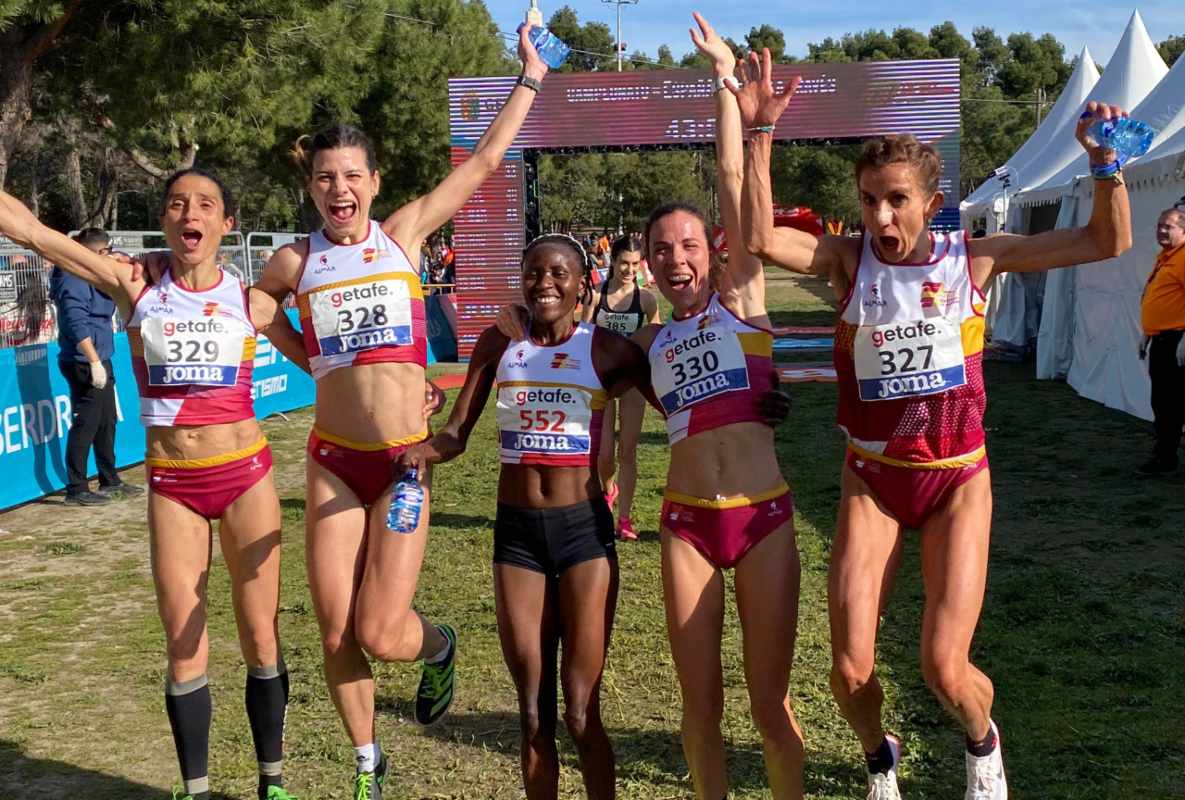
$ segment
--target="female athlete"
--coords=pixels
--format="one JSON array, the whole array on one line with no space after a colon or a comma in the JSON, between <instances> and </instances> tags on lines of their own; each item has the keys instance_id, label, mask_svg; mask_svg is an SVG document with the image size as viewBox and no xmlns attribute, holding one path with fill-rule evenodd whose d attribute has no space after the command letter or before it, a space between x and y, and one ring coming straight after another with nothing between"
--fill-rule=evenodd
<instances>
[{"instance_id":1,"label":"female athlete","mask_svg":"<svg viewBox=\"0 0 1185 800\"><path fill-rule=\"evenodd\" d=\"M419 253L421 242L455 213L498 166L526 116L547 70L522 28L518 52L524 66L517 85L471 155L434 190L404 206L381 223L370 221L370 208L381 184L372 145L362 132L340 125L299 141L294 152L325 227L306 240L279 250L268 264L258 285L278 301L295 292L317 392L315 420L307 448L306 554L311 593L321 629L327 685L356 752L355 798L380 798L386 765L374 732L374 683L367 655L383 661L424 661L414 717L422 724L434 723L447 709L453 697L455 635L451 627L433 625L411 608L426 544L429 516L426 504L415 533L396 536L385 525L394 465L401 451L427 437L423 416L427 339L419 268L406 255ZM431 477L423 475L427 495Z\"/></svg>"},{"instance_id":2,"label":"female athlete","mask_svg":"<svg viewBox=\"0 0 1185 800\"><path fill-rule=\"evenodd\" d=\"M1091 101L1076 129L1096 176L1092 216L1086 227L1027 236L995 235L970 242L965 232L933 233L928 227L943 204L937 151L909 136L887 136L868 142L855 167L865 233L861 239L813 235L773 226L769 167L773 127L790 101L796 82L775 93L768 51L749 57L747 85L737 93L745 125L751 129L745 193L746 247L754 254L793 271L830 278L841 310L835 340L835 363L839 381L838 421L849 438L829 577L829 604L833 657L831 686L842 713L854 730L867 756L869 799L898 799L896 769L901 757L900 741L884 730L881 713L883 693L874 671L877 626L899 564L904 528L920 529L925 602L921 635L922 672L927 685L966 730L966 800L1003 800L1008 796L997 724L991 719L994 685L969 659L971 641L981 611L986 580L992 499L982 420L986 401L982 372L984 288L1002 271L1035 272L1114 257L1132 246L1127 193L1111 152L1088 143L1083 136L1093 119L1123 116L1123 110Z\"/></svg>"},{"instance_id":3,"label":"female athlete","mask_svg":"<svg viewBox=\"0 0 1185 800\"><path fill-rule=\"evenodd\" d=\"M221 238L234 227L234 207L230 192L216 176L192 168L176 173L166 181L159 219L171 252L160 282L150 285L125 265L97 253L40 224L22 204L0 191L0 233L30 248L113 297L126 324L141 401L141 421L147 432L148 519L152 567L159 612L166 635L168 662L165 701L180 764L184 798L208 800L210 792L207 768L211 705L208 682L207 583L211 560L211 522L218 519L220 544L228 570L242 654L247 665L246 705L259 767L258 797L262 800L285 800L291 796L281 786L283 731L289 681L279 647L277 625L281 531L279 503L273 481L271 453L253 412L251 379L257 333L264 333L289 358L308 369L304 348L276 302L260 291L247 291L237 278L216 266Z\"/></svg>"},{"instance_id":4,"label":"female athlete","mask_svg":"<svg viewBox=\"0 0 1185 800\"><path fill-rule=\"evenodd\" d=\"M630 518L637 480L636 452L645 409L645 400L639 391L629 391L618 400L610 399L605 411L606 424L602 432L598 464L598 472L610 507L617 501L617 535L624 540L636 540L637 534ZM639 288L638 281L642 258L642 245L627 234L614 241L610 251L610 265L607 280L602 284L597 302L585 305L583 317L585 321L628 337L646 324L660 322L657 298L650 290ZM615 453L616 446L615 423L620 425L620 449ZM615 456L620 465L620 479L614 482ZM620 420L618 424L617 406L620 406Z\"/></svg>"}]
</instances>

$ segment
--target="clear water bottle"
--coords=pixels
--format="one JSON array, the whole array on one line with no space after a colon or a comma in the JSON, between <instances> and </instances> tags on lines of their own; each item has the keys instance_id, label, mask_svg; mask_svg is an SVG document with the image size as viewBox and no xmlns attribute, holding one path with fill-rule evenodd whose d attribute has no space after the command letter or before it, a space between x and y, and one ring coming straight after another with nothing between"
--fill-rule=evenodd
<instances>
[{"instance_id":1,"label":"clear water bottle","mask_svg":"<svg viewBox=\"0 0 1185 800\"><path fill-rule=\"evenodd\" d=\"M1129 159L1143 155L1149 150L1156 133L1150 126L1143 122L1126 117L1121 117L1111 120L1098 120L1089 127L1085 136L1096 145L1114 150L1119 166L1123 166Z\"/></svg>"},{"instance_id":2,"label":"clear water bottle","mask_svg":"<svg viewBox=\"0 0 1185 800\"><path fill-rule=\"evenodd\" d=\"M532 27L543 27L543 17L542 12L537 3L537 0L531 0L531 3L526 14L526 23Z\"/></svg>"},{"instance_id":3,"label":"clear water bottle","mask_svg":"<svg viewBox=\"0 0 1185 800\"><path fill-rule=\"evenodd\" d=\"M393 488L387 516L387 527L395 533L409 534L415 531L418 525L425 497L424 489L418 480L418 470L413 467L408 469L401 479Z\"/></svg>"},{"instance_id":4,"label":"clear water bottle","mask_svg":"<svg viewBox=\"0 0 1185 800\"><path fill-rule=\"evenodd\" d=\"M570 47L546 28L537 26L532 26L529 32L529 39L543 61L552 69L560 68L571 51Z\"/></svg>"}]
</instances>

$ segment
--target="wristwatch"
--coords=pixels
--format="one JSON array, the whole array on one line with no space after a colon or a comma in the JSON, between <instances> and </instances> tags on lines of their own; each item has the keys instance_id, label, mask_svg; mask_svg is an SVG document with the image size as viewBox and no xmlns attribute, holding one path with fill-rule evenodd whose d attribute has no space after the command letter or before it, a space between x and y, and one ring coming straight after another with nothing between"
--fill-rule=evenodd
<instances>
[{"instance_id":1,"label":"wristwatch","mask_svg":"<svg viewBox=\"0 0 1185 800\"><path fill-rule=\"evenodd\" d=\"M523 86L536 92L537 94L542 88L542 82L537 79L528 76L524 74L525 75L520 75L516 82L519 85Z\"/></svg>"}]
</instances>

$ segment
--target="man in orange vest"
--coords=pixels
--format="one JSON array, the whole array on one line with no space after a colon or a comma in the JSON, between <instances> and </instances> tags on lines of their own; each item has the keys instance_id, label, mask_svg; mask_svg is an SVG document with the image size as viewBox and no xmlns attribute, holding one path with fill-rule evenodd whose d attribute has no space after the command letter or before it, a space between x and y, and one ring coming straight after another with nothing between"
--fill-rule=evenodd
<instances>
[{"instance_id":1,"label":"man in orange vest","mask_svg":"<svg viewBox=\"0 0 1185 800\"><path fill-rule=\"evenodd\" d=\"M1185 422L1185 197L1174 206L1161 213L1156 230L1157 242L1162 248L1143 294L1141 306L1141 322L1146 339L1140 357L1146 352L1151 382L1151 403L1154 416L1156 442L1153 457L1138 468L1138 472L1147 475L1159 475L1175 472L1178 466L1178 451Z\"/></svg>"}]
</instances>

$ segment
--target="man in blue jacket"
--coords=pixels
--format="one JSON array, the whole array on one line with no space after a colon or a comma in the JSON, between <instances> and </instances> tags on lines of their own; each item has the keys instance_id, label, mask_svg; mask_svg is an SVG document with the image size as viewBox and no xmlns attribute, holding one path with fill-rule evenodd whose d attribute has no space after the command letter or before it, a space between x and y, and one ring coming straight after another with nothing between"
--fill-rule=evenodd
<instances>
[{"instance_id":1,"label":"man in blue jacket","mask_svg":"<svg viewBox=\"0 0 1185 800\"><path fill-rule=\"evenodd\" d=\"M59 335L59 368L70 386L72 409L72 423L67 439L66 457L67 477L66 504L90 506L108 503L113 497L143 494L142 488L122 482L115 468L114 443L116 423L116 402L112 364L113 340L112 317L115 311L114 300L84 281L55 267L50 278L50 296L56 306ZM107 255L111 253L110 239L104 230L89 227L78 234L75 239L96 253ZM90 492L87 474L87 459L93 443L99 480L98 492Z\"/></svg>"}]
</instances>

